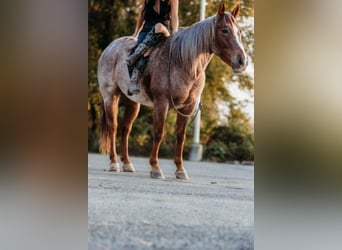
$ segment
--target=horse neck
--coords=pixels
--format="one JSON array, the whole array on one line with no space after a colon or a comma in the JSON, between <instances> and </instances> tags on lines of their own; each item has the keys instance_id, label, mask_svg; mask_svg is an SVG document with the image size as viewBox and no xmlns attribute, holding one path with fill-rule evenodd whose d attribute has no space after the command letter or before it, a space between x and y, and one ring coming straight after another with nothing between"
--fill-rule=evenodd
<instances>
[{"instance_id":1,"label":"horse neck","mask_svg":"<svg viewBox=\"0 0 342 250\"><path fill-rule=\"evenodd\" d=\"M172 53L173 62L181 68L189 70L189 75L196 78L204 71L213 57L212 48L213 39L214 35L213 18L209 18L205 20L197 23L188 28L184 29L174 36L173 40L171 43L170 53Z\"/></svg>"}]
</instances>

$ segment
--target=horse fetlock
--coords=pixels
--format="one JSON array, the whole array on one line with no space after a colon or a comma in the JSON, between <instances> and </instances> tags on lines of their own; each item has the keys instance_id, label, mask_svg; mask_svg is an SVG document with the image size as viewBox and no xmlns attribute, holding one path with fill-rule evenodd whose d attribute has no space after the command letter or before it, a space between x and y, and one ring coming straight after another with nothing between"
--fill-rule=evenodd
<instances>
[{"instance_id":1,"label":"horse fetlock","mask_svg":"<svg viewBox=\"0 0 342 250\"><path fill-rule=\"evenodd\" d=\"M152 167L152 168L159 169L161 168L158 166L158 161L155 157L151 157L149 161L149 162Z\"/></svg>"},{"instance_id":2,"label":"horse fetlock","mask_svg":"<svg viewBox=\"0 0 342 250\"><path fill-rule=\"evenodd\" d=\"M128 154L123 152L120 154L122 154L120 158L120 159L124 166L125 165L130 163L130 161L128 159Z\"/></svg>"},{"instance_id":3,"label":"horse fetlock","mask_svg":"<svg viewBox=\"0 0 342 250\"><path fill-rule=\"evenodd\" d=\"M175 157L174 160L174 162L177 167L177 169L182 168L183 168L183 159L179 157Z\"/></svg>"}]
</instances>

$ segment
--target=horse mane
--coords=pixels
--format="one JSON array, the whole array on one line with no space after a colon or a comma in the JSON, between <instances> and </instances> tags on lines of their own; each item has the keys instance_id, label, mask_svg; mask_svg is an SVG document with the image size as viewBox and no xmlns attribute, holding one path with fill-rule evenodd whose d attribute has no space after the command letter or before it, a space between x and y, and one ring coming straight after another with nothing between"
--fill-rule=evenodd
<instances>
[{"instance_id":1,"label":"horse mane","mask_svg":"<svg viewBox=\"0 0 342 250\"><path fill-rule=\"evenodd\" d=\"M210 47L212 43L214 35L215 29L215 15L202 21L196 23L188 27L182 29L176 33L171 39L171 46L170 50L171 54L170 63L177 65L181 65L181 67L185 67L190 70L190 74L197 75L196 71L200 63L203 68L207 62L204 57L198 57L199 54L204 53L211 54Z\"/></svg>"}]
</instances>

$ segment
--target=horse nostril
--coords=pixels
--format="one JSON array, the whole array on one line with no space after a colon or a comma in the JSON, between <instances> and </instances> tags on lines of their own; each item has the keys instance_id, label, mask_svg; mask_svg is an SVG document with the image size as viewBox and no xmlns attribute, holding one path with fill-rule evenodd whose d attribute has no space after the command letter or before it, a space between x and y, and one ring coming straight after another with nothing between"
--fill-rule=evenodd
<instances>
[{"instance_id":1,"label":"horse nostril","mask_svg":"<svg viewBox=\"0 0 342 250\"><path fill-rule=\"evenodd\" d=\"M244 65L244 61L242 57L239 57L239 61L238 61L240 66L243 66Z\"/></svg>"}]
</instances>

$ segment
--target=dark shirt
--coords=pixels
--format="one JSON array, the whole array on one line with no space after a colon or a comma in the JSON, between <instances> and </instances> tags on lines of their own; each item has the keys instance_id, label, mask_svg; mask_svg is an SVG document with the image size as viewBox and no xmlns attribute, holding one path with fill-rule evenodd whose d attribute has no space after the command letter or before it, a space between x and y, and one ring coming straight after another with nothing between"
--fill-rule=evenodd
<instances>
[{"instance_id":1,"label":"dark shirt","mask_svg":"<svg viewBox=\"0 0 342 250\"><path fill-rule=\"evenodd\" d=\"M164 25L168 28L169 28L170 20L170 14L171 8L169 4L169 1L167 0L164 1L160 0L160 12L159 14L155 11L153 7L155 3L155 0L145 0L144 18L145 22L143 28L142 27L142 32L148 32L152 29L154 25L158 23L162 23Z\"/></svg>"}]
</instances>

